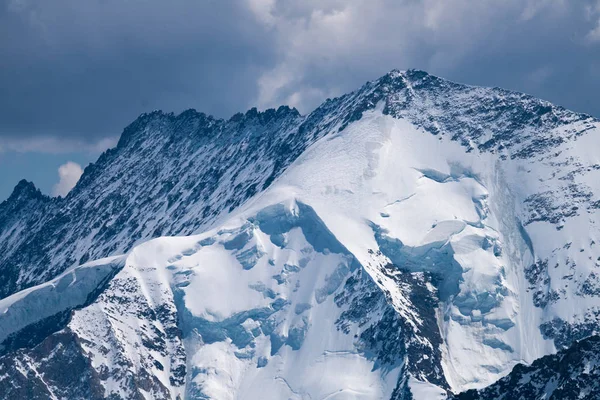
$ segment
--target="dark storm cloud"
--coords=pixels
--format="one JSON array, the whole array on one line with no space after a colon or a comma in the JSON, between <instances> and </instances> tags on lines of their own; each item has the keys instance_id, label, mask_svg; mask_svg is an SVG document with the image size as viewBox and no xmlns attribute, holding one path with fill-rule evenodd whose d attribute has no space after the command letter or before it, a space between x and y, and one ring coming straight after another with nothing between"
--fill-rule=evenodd
<instances>
[{"instance_id":1,"label":"dark storm cloud","mask_svg":"<svg viewBox=\"0 0 600 400\"><path fill-rule=\"evenodd\" d=\"M308 12L294 12L295 19L290 17L290 2L272 1L271 15L284 47L288 49L268 78L258 81L263 102L267 104L274 100L311 105L325 96L342 93L356 86L361 81L375 77L394 67L402 69L416 67L450 79L473 84L502 87L528 92L576 110L600 115L600 105L596 100L600 82L600 1L534 0L432 0L412 1L372 0L343 2L328 1L329 8L320 7L321 2L313 1Z\"/></svg>"},{"instance_id":2,"label":"dark storm cloud","mask_svg":"<svg viewBox=\"0 0 600 400\"><path fill-rule=\"evenodd\" d=\"M113 135L139 113L158 108L177 111L192 107L221 116L227 116L245 107L256 91L256 80L263 67L272 61L269 38L247 9L232 1L210 1L72 0L34 1L3 1L0 17L0 89L0 134L7 136L33 135L71 137L99 137Z\"/></svg>"},{"instance_id":3,"label":"dark storm cloud","mask_svg":"<svg viewBox=\"0 0 600 400\"><path fill-rule=\"evenodd\" d=\"M447 78L473 84L500 86L531 93L579 111L600 115L600 103L595 100L600 89L600 5L597 1L535 0L367 0L303 0L103 0L7 0L0 7L0 138L6 147L39 150L51 146L29 145L41 140L95 143L105 137L113 137L141 112L159 108L175 112L191 107L223 118L254 105L265 107L288 103L307 112L324 99L350 90L394 68L421 68Z\"/></svg>"}]
</instances>

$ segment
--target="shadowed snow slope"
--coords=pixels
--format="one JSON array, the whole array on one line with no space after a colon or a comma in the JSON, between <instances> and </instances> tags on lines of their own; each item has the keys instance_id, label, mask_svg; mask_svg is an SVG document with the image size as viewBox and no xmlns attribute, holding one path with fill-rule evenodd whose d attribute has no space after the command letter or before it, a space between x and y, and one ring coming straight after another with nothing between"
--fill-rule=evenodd
<instances>
[{"instance_id":1,"label":"shadowed snow slope","mask_svg":"<svg viewBox=\"0 0 600 400\"><path fill-rule=\"evenodd\" d=\"M208 119L193 123L215 126L214 139L197 139L187 117L152 115L148 138L130 132L91 169L63 204L43 197L29 184L23 182L0 208L0 234L27 251L32 244L17 233L38 219L22 222L17 216L47 207L57 214L39 232L61 225L79 210L91 221L110 218L93 229L81 222L69 228L67 248L53 251L54 242L38 234L45 251L25 256L11 249L2 249L3 273L9 274L13 264L25 268L4 289L7 294L37 282L34 273L44 267L25 263L48 258L53 281L19 291L0 301L0 341L0 392L7 397L55 398L376 399L440 399L468 389L482 389L508 374L518 363L530 363L597 332L600 322L600 255L598 232L600 200L600 129L597 120L518 93L454 84L418 71L393 72L351 94L327 102L306 118L288 109L236 117L227 122ZM70 262L68 251L106 256L125 251L125 256L86 264L58 275ZM128 160L145 159L151 154L160 166L153 174L127 169ZM43 313L31 313L31 307L47 297L52 305ZM75 366L83 372L79 381L63 371ZM84 206L95 202L110 207L98 212ZM145 239L166 233L190 235ZM98 195L102 182L110 182L105 193ZM66 297L56 301L56 290Z\"/></svg>"}]
</instances>

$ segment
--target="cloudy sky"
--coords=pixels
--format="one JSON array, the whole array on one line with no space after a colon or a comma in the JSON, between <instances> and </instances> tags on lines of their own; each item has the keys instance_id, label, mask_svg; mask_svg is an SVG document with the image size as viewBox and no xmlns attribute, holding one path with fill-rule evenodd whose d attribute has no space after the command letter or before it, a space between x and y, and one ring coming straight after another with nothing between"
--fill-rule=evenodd
<instances>
[{"instance_id":1,"label":"cloudy sky","mask_svg":"<svg viewBox=\"0 0 600 400\"><path fill-rule=\"evenodd\" d=\"M101 151L113 145L124 127L142 112L158 109L177 112L191 107L224 118L254 106L266 108L288 103L306 114L323 100L351 90L393 69L418 68L449 79L476 85L497 86L527 92L575 110L600 116L600 0L184 0L5 0L0 3L0 200L6 198L20 178L30 179L47 194L63 196L76 181L84 165L95 160Z\"/></svg>"}]
</instances>

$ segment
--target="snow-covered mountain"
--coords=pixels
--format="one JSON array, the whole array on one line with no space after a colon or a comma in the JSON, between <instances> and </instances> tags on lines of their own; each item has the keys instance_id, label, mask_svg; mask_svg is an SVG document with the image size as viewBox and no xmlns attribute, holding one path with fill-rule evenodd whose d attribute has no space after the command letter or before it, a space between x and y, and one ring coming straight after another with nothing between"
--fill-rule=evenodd
<instances>
[{"instance_id":1,"label":"snow-covered mountain","mask_svg":"<svg viewBox=\"0 0 600 400\"><path fill-rule=\"evenodd\" d=\"M460 85L414 70L392 72L350 94L326 102L306 117L289 108L239 114L224 122L190 110L181 114L145 113L125 130L117 147L103 154L66 198L45 198L31 183L21 181L10 198L0 205L0 393L6 398L29 398L400 399L444 399L453 393L510 393L512 367L552 354L577 354L578 341L597 333L600 322L600 142L600 121L519 93Z\"/></svg>"}]
</instances>

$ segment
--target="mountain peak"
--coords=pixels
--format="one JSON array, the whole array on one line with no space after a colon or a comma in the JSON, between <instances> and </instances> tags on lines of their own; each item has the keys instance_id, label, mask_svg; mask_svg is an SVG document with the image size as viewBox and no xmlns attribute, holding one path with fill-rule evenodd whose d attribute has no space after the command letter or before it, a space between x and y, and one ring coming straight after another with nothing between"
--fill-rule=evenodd
<instances>
[{"instance_id":1,"label":"mountain peak","mask_svg":"<svg viewBox=\"0 0 600 400\"><path fill-rule=\"evenodd\" d=\"M409 79L422 78L431 74L423 70L410 68L412 69L403 70L397 69L393 69L384 76L389 76L390 78L394 78L403 77Z\"/></svg>"},{"instance_id":2,"label":"mountain peak","mask_svg":"<svg viewBox=\"0 0 600 400\"><path fill-rule=\"evenodd\" d=\"M295 118L301 116L300 112L296 108L283 105L276 108L270 108L260 112L256 107L253 107L244 113L239 112L233 115L227 122L233 122L237 123L250 120L255 120L262 124L268 123L274 119L288 118L289 117Z\"/></svg>"},{"instance_id":3,"label":"mountain peak","mask_svg":"<svg viewBox=\"0 0 600 400\"><path fill-rule=\"evenodd\" d=\"M43 195L39 189L35 186L33 182L28 181L22 178L17 184L13 190L12 194L9 197L9 201L15 201L19 199L44 198L49 196Z\"/></svg>"},{"instance_id":4,"label":"mountain peak","mask_svg":"<svg viewBox=\"0 0 600 400\"><path fill-rule=\"evenodd\" d=\"M45 195L31 182L23 179L15 187L12 193L7 199L0 203L0 238L2 237L3 229L3 225L12 221L21 220L34 214L36 210L44 209L46 204L51 204L53 199L49 196ZM26 215L21 214L25 210Z\"/></svg>"},{"instance_id":5,"label":"mountain peak","mask_svg":"<svg viewBox=\"0 0 600 400\"><path fill-rule=\"evenodd\" d=\"M433 135L448 135L471 151L477 148L482 151L499 152L504 153L501 157L524 158L553 149L557 144L569 141L580 136L586 131L598 124L598 120L586 114L574 112L524 93L497 88L474 86L458 83L435 76L421 70L410 69L405 71L393 70L379 79L364 86L362 90L365 95L367 108L372 108L379 102L384 101L384 113L398 119L406 119ZM559 128L574 124L577 128L568 130Z\"/></svg>"},{"instance_id":6,"label":"mountain peak","mask_svg":"<svg viewBox=\"0 0 600 400\"><path fill-rule=\"evenodd\" d=\"M118 143L117 148L121 148L125 147L139 139L143 138L145 134L152 130L148 128L153 126L158 128L162 125L172 123L176 125L189 124L194 124L200 126L211 126L223 121L214 117L190 108L178 114L171 112L165 112L161 110L155 110L149 113L143 113L125 128L122 133Z\"/></svg>"}]
</instances>

